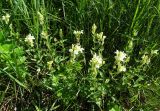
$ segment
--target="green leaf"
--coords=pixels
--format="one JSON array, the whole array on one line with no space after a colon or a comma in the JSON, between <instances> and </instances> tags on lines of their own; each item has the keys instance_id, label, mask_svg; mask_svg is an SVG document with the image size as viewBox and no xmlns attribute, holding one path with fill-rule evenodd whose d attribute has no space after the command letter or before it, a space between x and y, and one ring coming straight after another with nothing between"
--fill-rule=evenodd
<instances>
[{"instance_id":1,"label":"green leaf","mask_svg":"<svg viewBox=\"0 0 160 111\"><path fill-rule=\"evenodd\" d=\"M27 90L28 90L27 86L21 82L9 73L4 70L1 69L1 71L5 73L14 81L21 86Z\"/></svg>"},{"instance_id":2,"label":"green leaf","mask_svg":"<svg viewBox=\"0 0 160 111\"><path fill-rule=\"evenodd\" d=\"M16 55L20 56L24 54L23 48L22 47L18 47L13 50L13 51Z\"/></svg>"},{"instance_id":3,"label":"green leaf","mask_svg":"<svg viewBox=\"0 0 160 111\"><path fill-rule=\"evenodd\" d=\"M36 111L42 111L40 108L39 109L37 105L35 105Z\"/></svg>"},{"instance_id":4,"label":"green leaf","mask_svg":"<svg viewBox=\"0 0 160 111\"><path fill-rule=\"evenodd\" d=\"M5 45L1 45L0 48L0 53L10 53L11 49L13 46L12 44L3 44Z\"/></svg>"},{"instance_id":5,"label":"green leaf","mask_svg":"<svg viewBox=\"0 0 160 111\"><path fill-rule=\"evenodd\" d=\"M114 105L114 107L113 107L108 111L122 111L120 107L118 105Z\"/></svg>"},{"instance_id":6,"label":"green leaf","mask_svg":"<svg viewBox=\"0 0 160 111\"><path fill-rule=\"evenodd\" d=\"M138 96L139 95L135 95L131 98L131 102L133 102L137 100Z\"/></svg>"},{"instance_id":7,"label":"green leaf","mask_svg":"<svg viewBox=\"0 0 160 111\"><path fill-rule=\"evenodd\" d=\"M4 38L3 36L3 32L1 30L0 33L0 42L2 42Z\"/></svg>"}]
</instances>

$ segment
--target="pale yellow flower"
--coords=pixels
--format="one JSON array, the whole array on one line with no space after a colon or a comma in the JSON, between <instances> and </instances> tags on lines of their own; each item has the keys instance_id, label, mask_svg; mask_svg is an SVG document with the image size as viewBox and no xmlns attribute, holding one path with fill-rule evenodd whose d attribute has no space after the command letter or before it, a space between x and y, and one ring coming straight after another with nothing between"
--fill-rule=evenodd
<instances>
[{"instance_id":1,"label":"pale yellow flower","mask_svg":"<svg viewBox=\"0 0 160 111\"><path fill-rule=\"evenodd\" d=\"M47 39L48 39L48 36L47 32L43 31L41 32L42 38Z\"/></svg>"},{"instance_id":2,"label":"pale yellow flower","mask_svg":"<svg viewBox=\"0 0 160 111\"><path fill-rule=\"evenodd\" d=\"M126 59L127 54L122 51L118 51L118 50L115 52L116 54L115 58L117 62L122 62L120 61L124 62L125 57Z\"/></svg>"},{"instance_id":3,"label":"pale yellow flower","mask_svg":"<svg viewBox=\"0 0 160 111\"><path fill-rule=\"evenodd\" d=\"M33 36L30 34L26 36L25 41L26 42L32 47L34 46L34 44L33 40L35 39L34 36Z\"/></svg>"},{"instance_id":4,"label":"pale yellow flower","mask_svg":"<svg viewBox=\"0 0 160 111\"><path fill-rule=\"evenodd\" d=\"M83 30L79 31L76 31L74 30L73 34L77 36L78 35L79 35L83 34Z\"/></svg>"},{"instance_id":5,"label":"pale yellow flower","mask_svg":"<svg viewBox=\"0 0 160 111\"><path fill-rule=\"evenodd\" d=\"M82 33L83 35L83 30L79 31L75 31L74 29L73 35L74 34L77 40L77 42L80 42L80 37Z\"/></svg>"},{"instance_id":6,"label":"pale yellow flower","mask_svg":"<svg viewBox=\"0 0 160 111\"><path fill-rule=\"evenodd\" d=\"M92 59L90 60L91 64L95 66L95 68L99 69L104 63L104 62L101 56L99 56L96 54L94 54Z\"/></svg>"},{"instance_id":7,"label":"pale yellow flower","mask_svg":"<svg viewBox=\"0 0 160 111\"><path fill-rule=\"evenodd\" d=\"M142 62L141 60L142 64L149 64L150 62L150 57L149 56L144 54L142 57Z\"/></svg>"},{"instance_id":8,"label":"pale yellow flower","mask_svg":"<svg viewBox=\"0 0 160 111\"><path fill-rule=\"evenodd\" d=\"M49 61L47 63L49 71L52 67L53 61Z\"/></svg>"},{"instance_id":9,"label":"pale yellow flower","mask_svg":"<svg viewBox=\"0 0 160 111\"><path fill-rule=\"evenodd\" d=\"M83 52L84 49L82 48L81 47L79 44L72 44L72 48L68 50L70 51L69 52L73 53L74 55L78 55L78 54Z\"/></svg>"},{"instance_id":10,"label":"pale yellow flower","mask_svg":"<svg viewBox=\"0 0 160 111\"><path fill-rule=\"evenodd\" d=\"M42 26L44 23L44 16L39 12L37 13L39 17L40 23Z\"/></svg>"},{"instance_id":11,"label":"pale yellow flower","mask_svg":"<svg viewBox=\"0 0 160 111\"><path fill-rule=\"evenodd\" d=\"M2 16L2 20L4 20L7 25L9 23L10 15L8 13L4 16Z\"/></svg>"},{"instance_id":12,"label":"pale yellow flower","mask_svg":"<svg viewBox=\"0 0 160 111\"><path fill-rule=\"evenodd\" d=\"M92 34L95 34L97 27L95 24L93 24L92 29Z\"/></svg>"},{"instance_id":13,"label":"pale yellow flower","mask_svg":"<svg viewBox=\"0 0 160 111\"><path fill-rule=\"evenodd\" d=\"M96 39L99 41L104 42L105 38L107 37L103 35L103 32L101 32L96 34Z\"/></svg>"},{"instance_id":14,"label":"pale yellow flower","mask_svg":"<svg viewBox=\"0 0 160 111\"><path fill-rule=\"evenodd\" d=\"M120 64L119 63L117 70L119 72L126 72L126 67Z\"/></svg>"}]
</instances>

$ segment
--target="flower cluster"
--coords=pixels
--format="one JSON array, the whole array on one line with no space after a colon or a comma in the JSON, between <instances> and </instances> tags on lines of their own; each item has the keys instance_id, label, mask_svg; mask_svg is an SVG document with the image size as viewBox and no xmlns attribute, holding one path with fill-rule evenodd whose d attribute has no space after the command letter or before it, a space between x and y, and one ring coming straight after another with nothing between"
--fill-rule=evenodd
<instances>
[{"instance_id":1,"label":"flower cluster","mask_svg":"<svg viewBox=\"0 0 160 111\"><path fill-rule=\"evenodd\" d=\"M33 40L35 39L34 36L33 36L30 34L26 36L25 41L26 42L32 47L34 46L34 44Z\"/></svg>"},{"instance_id":2,"label":"flower cluster","mask_svg":"<svg viewBox=\"0 0 160 111\"><path fill-rule=\"evenodd\" d=\"M147 64L147 66L150 62L150 57L147 55L145 54L141 57L142 59L141 63L142 61L142 65Z\"/></svg>"},{"instance_id":3,"label":"flower cluster","mask_svg":"<svg viewBox=\"0 0 160 111\"><path fill-rule=\"evenodd\" d=\"M115 50L117 51L115 52L116 54L115 58L117 62L121 62L122 61L123 63L126 57L126 53L125 53L122 51Z\"/></svg>"},{"instance_id":4,"label":"flower cluster","mask_svg":"<svg viewBox=\"0 0 160 111\"><path fill-rule=\"evenodd\" d=\"M72 48L68 50L70 51L68 52L70 52L74 55L78 55L78 54L83 52L84 49L82 48L81 47L79 44L72 44Z\"/></svg>"},{"instance_id":5,"label":"flower cluster","mask_svg":"<svg viewBox=\"0 0 160 111\"><path fill-rule=\"evenodd\" d=\"M54 61L48 61L47 64L49 71L51 69L53 62Z\"/></svg>"},{"instance_id":6,"label":"flower cluster","mask_svg":"<svg viewBox=\"0 0 160 111\"><path fill-rule=\"evenodd\" d=\"M76 37L78 43L80 39L80 35L83 34L83 30L79 31L75 31L75 29L73 33Z\"/></svg>"},{"instance_id":7,"label":"flower cluster","mask_svg":"<svg viewBox=\"0 0 160 111\"><path fill-rule=\"evenodd\" d=\"M81 36L79 35L83 34L83 30L79 31L75 31L75 29L73 33L75 36Z\"/></svg>"},{"instance_id":8,"label":"flower cluster","mask_svg":"<svg viewBox=\"0 0 160 111\"><path fill-rule=\"evenodd\" d=\"M94 24L93 23L92 30L92 34L95 34L96 32L97 26Z\"/></svg>"},{"instance_id":9,"label":"flower cluster","mask_svg":"<svg viewBox=\"0 0 160 111\"><path fill-rule=\"evenodd\" d=\"M9 23L10 15L8 13L4 16L2 16L2 20L4 20L7 25Z\"/></svg>"},{"instance_id":10,"label":"flower cluster","mask_svg":"<svg viewBox=\"0 0 160 111\"><path fill-rule=\"evenodd\" d=\"M104 63L104 62L101 56L99 56L96 54L94 54L92 59L90 61L91 65L96 68L99 69Z\"/></svg>"},{"instance_id":11,"label":"flower cluster","mask_svg":"<svg viewBox=\"0 0 160 111\"><path fill-rule=\"evenodd\" d=\"M126 71L126 67L124 65L120 64L119 63L117 70L119 72L125 72Z\"/></svg>"},{"instance_id":12,"label":"flower cluster","mask_svg":"<svg viewBox=\"0 0 160 111\"><path fill-rule=\"evenodd\" d=\"M104 41L106 37L106 36L103 35L103 32L97 33L96 32L97 26L94 24L93 23L92 29L93 39L94 43L97 43L97 41L99 45L103 46L104 45Z\"/></svg>"},{"instance_id":13,"label":"flower cluster","mask_svg":"<svg viewBox=\"0 0 160 111\"><path fill-rule=\"evenodd\" d=\"M105 41L106 36L103 35L103 32L98 33L96 34L96 38L100 43L101 41L103 46L104 43L104 39Z\"/></svg>"},{"instance_id":14,"label":"flower cluster","mask_svg":"<svg viewBox=\"0 0 160 111\"><path fill-rule=\"evenodd\" d=\"M37 13L39 17L40 23L42 26L44 23L44 16L39 12Z\"/></svg>"},{"instance_id":15,"label":"flower cluster","mask_svg":"<svg viewBox=\"0 0 160 111\"><path fill-rule=\"evenodd\" d=\"M42 31L41 34L42 38L46 39L47 41L48 37L48 33L44 31Z\"/></svg>"},{"instance_id":16,"label":"flower cluster","mask_svg":"<svg viewBox=\"0 0 160 111\"><path fill-rule=\"evenodd\" d=\"M91 60L90 59L91 70L93 74L94 72L95 76L95 78L98 73L98 69L103 65L105 61L103 61L102 51L104 50L104 45L103 47L104 43L104 39L107 37L103 35L103 32L97 33L96 34L97 27L94 23L92 26L91 32L92 31L93 40L94 46L92 49L92 56L93 56Z\"/></svg>"},{"instance_id":17,"label":"flower cluster","mask_svg":"<svg viewBox=\"0 0 160 111\"><path fill-rule=\"evenodd\" d=\"M118 50L115 52L116 54L115 58L116 62L117 67L118 65L117 70L119 72L125 72L126 70L126 68L123 64L125 63L125 60L127 56L127 54L122 51L118 51Z\"/></svg>"}]
</instances>

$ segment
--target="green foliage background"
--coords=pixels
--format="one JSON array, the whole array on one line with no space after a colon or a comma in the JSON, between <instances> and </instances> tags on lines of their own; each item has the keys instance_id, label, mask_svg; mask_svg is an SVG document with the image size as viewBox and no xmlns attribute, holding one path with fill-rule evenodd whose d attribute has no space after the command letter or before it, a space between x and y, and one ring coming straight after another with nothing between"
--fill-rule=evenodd
<instances>
[{"instance_id":1,"label":"green foliage background","mask_svg":"<svg viewBox=\"0 0 160 111\"><path fill-rule=\"evenodd\" d=\"M17 108L18 111L25 111L32 110L43 111L61 110L68 111L72 110L79 111L93 111L98 110L109 111L133 110L137 111L142 109L145 111L158 110L160 107L160 72L159 68L160 64L160 55L151 55L151 50L160 50L160 0L1 0L0 3L0 72L0 109L8 111ZM105 63L98 71L98 75L94 78L92 74L88 71L90 67L90 61L92 57L91 51L95 46L93 39L94 37L91 32L94 22L97 26L97 32L102 32L106 36L103 53L102 53ZM130 60L127 64L127 72L116 75L113 67L115 59L115 51L117 50L125 51L130 56ZM70 51L71 45L76 43L76 38L73 33L74 30L83 30L84 34L81 35L80 44L85 49L83 54L78 57L75 63L69 62L70 58ZM141 66L141 56L146 53L152 57L150 65ZM34 43L34 47L30 47L25 41L26 36L31 33L35 38ZM3 21L1 17L7 13L11 15L8 25ZM41 35L41 31L47 31L49 39L45 40ZM37 12L40 12L44 17L44 24L40 25L40 18ZM54 61L49 70L47 62L49 61ZM133 40L133 47L129 50L129 42ZM59 34L61 30L63 34Z\"/></svg>"}]
</instances>

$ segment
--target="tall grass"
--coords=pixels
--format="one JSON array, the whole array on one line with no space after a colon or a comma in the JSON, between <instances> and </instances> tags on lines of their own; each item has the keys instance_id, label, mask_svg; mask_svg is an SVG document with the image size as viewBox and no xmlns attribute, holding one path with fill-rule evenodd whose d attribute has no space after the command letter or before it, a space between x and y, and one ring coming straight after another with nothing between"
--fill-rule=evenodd
<instances>
[{"instance_id":1,"label":"tall grass","mask_svg":"<svg viewBox=\"0 0 160 111\"><path fill-rule=\"evenodd\" d=\"M79 111L84 110L88 111L103 110L117 111L126 110L158 110L160 93L159 85L160 73L159 69L160 63L158 51L160 46L160 4L159 0L108 0L38 0L0 0L0 50L0 109L5 111L12 110L20 110L24 111L33 110L41 111L64 110L64 111L71 110ZM124 61L120 61L116 60L116 51L123 52L127 55ZM76 48L76 45L80 46L83 51L79 51L77 55L74 52L74 45ZM9 22L5 22L3 18L7 13L10 15ZM80 39L73 31L83 30L83 34L80 34ZM106 37L104 41L98 38L101 34ZM31 41L27 41L27 37L33 37L33 45ZM126 71L119 71L122 66L126 66ZM94 34L93 32L93 24L95 24L97 28ZM94 56L101 60L95 63Z\"/></svg>"}]
</instances>

